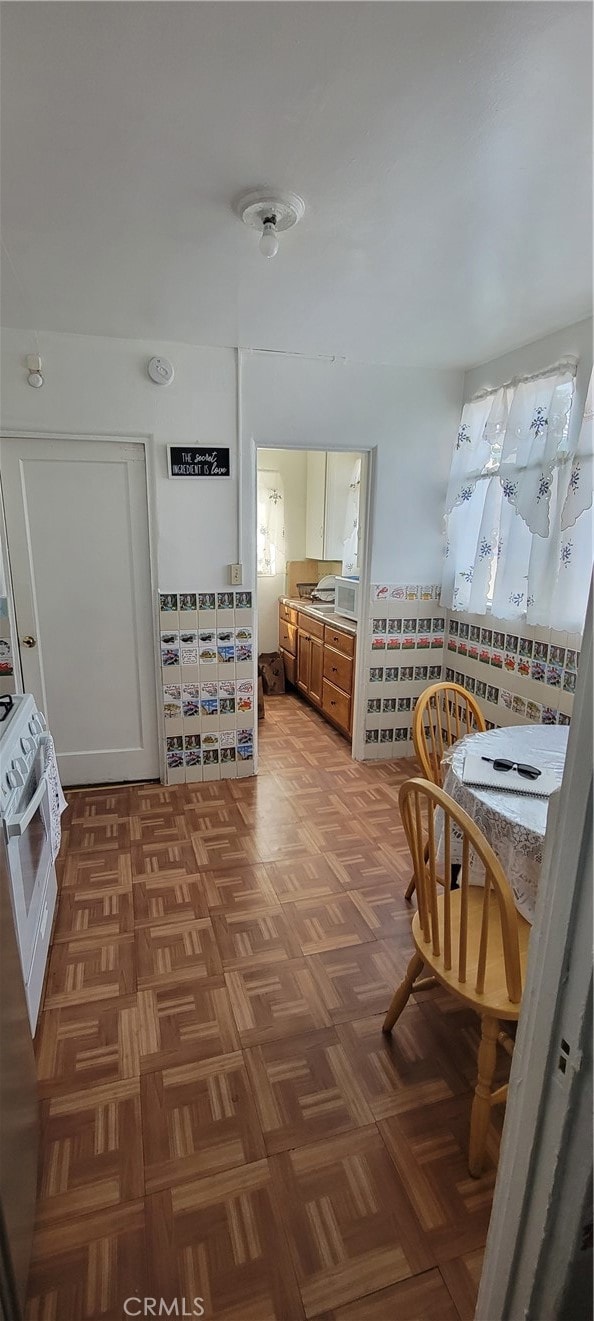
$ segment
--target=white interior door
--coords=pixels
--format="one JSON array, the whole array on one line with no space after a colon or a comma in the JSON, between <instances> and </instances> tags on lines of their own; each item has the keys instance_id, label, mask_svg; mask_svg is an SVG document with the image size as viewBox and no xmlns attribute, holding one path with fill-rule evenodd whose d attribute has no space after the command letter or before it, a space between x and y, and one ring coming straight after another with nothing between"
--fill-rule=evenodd
<instances>
[{"instance_id":1,"label":"white interior door","mask_svg":"<svg viewBox=\"0 0 594 1321\"><path fill-rule=\"evenodd\" d=\"M2 440L2 480L19 641L25 690L33 692L54 736L63 784L71 785L156 778L159 772L145 459L143 445L109 442L30 440L16 438Z\"/></svg>"}]
</instances>

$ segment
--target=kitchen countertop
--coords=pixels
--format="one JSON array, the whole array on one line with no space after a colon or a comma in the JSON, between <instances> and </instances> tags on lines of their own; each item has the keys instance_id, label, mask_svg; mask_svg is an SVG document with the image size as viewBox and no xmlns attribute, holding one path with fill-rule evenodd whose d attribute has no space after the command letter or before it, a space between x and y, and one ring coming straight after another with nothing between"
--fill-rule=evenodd
<instances>
[{"instance_id":1,"label":"kitchen countertop","mask_svg":"<svg viewBox=\"0 0 594 1321\"><path fill-rule=\"evenodd\" d=\"M338 614L331 610L321 609L313 602L306 599L281 596L280 601L286 605L332 626L339 628L352 635L357 635L357 623Z\"/></svg>"}]
</instances>

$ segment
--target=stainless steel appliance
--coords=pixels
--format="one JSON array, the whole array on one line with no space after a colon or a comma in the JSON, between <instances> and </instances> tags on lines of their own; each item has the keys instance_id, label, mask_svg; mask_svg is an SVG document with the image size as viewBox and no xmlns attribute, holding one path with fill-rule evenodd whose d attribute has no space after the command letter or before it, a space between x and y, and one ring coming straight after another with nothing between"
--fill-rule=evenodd
<instances>
[{"instance_id":1,"label":"stainless steel appliance","mask_svg":"<svg viewBox=\"0 0 594 1321\"><path fill-rule=\"evenodd\" d=\"M23 1309L33 1230L36 1189L38 1143L38 1108L34 1057L28 1012L13 917L7 850L0 833L0 1315L1 1321L20 1321Z\"/></svg>"},{"instance_id":2,"label":"stainless steel appliance","mask_svg":"<svg viewBox=\"0 0 594 1321\"><path fill-rule=\"evenodd\" d=\"M52 747L45 721L31 694L13 696L11 707L2 702L0 729L0 814L10 882L10 891L25 990L31 1033L35 1034L57 893L57 887L52 848L52 810L56 793L52 787Z\"/></svg>"}]
</instances>

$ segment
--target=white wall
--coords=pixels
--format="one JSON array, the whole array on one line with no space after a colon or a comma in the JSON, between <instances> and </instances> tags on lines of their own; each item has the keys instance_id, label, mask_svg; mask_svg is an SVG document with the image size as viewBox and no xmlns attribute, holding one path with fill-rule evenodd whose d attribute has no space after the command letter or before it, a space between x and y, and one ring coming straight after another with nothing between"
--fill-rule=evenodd
<instances>
[{"instance_id":1,"label":"white wall","mask_svg":"<svg viewBox=\"0 0 594 1321\"><path fill-rule=\"evenodd\" d=\"M2 330L1 427L43 433L58 432L86 435L151 435L150 450L154 460L154 497L159 587L163 590L190 590L199 586L218 588L228 584L228 565L238 557L237 514L237 435L236 356L232 349L201 348L184 345L41 333L39 339L46 383L38 391L27 385L24 358L36 349L32 336L26 331ZM183 442L231 447L232 477L225 479L167 479L166 444ZM146 375L146 361L157 352L172 359L176 376L169 387L154 386Z\"/></svg>"},{"instance_id":2,"label":"white wall","mask_svg":"<svg viewBox=\"0 0 594 1321\"><path fill-rule=\"evenodd\" d=\"M253 496L248 483L249 468L253 463L253 443L349 450L377 448L371 576L373 581L440 581L442 554L442 516L453 443L461 411L463 379L461 372L427 371L352 363L341 360L317 360L248 351L243 354L242 418L244 459L246 472L245 507L248 514ZM244 532L244 557L254 556L247 517Z\"/></svg>"},{"instance_id":3,"label":"white wall","mask_svg":"<svg viewBox=\"0 0 594 1321\"><path fill-rule=\"evenodd\" d=\"M307 452L265 449L258 451L258 468L278 471L283 482L285 507L285 542L286 560L299 560L305 557L307 488ZM280 574L269 577L259 576L257 580L258 638L259 652L276 650L278 646L278 597L285 592L285 570Z\"/></svg>"},{"instance_id":4,"label":"white wall","mask_svg":"<svg viewBox=\"0 0 594 1321\"><path fill-rule=\"evenodd\" d=\"M38 345L44 361L45 385L37 391L27 385L24 358L36 345L27 330L2 330L1 426L6 430L89 435L150 435L155 474L154 498L159 586L166 591L207 581L215 587L228 583L228 565L238 558L237 481L237 391L235 350L40 332ZM244 513L243 560L253 554L253 436L257 444L352 450L377 446L376 501L372 575L377 580L434 579L441 565L441 526L443 498L462 399L462 373L416 370L248 352L243 354L242 443ZM215 481L167 479L166 444L183 442L225 445L231 448L232 478ZM146 376L146 361L156 352L172 358L176 375L170 387L155 387Z\"/></svg>"},{"instance_id":5,"label":"white wall","mask_svg":"<svg viewBox=\"0 0 594 1321\"><path fill-rule=\"evenodd\" d=\"M530 374L546 368L568 355L579 358L576 377L576 390L570 422L570 431L579 430L583 416L586 396L593 363L593 322L591 317L561 330L466 372L464 383L464 400L468 400L478 391L485 388L497 388L517 375Z\"/></svg>"},{"instance_id":6,"label":"white wall","mask_svg":"<svg viewBox=\"0 0 594 1321\"><path fill-rule=\"evenodd\" d=\"M590 319L467 372L463 382L462 373L412 369L244 351L242 384L243 546L238 552L237 485L237 391L235 350L41 332L38 343L44 361L45 383L41 390L30 389L26 381L25 356L36 349L32 335L25 330L2 331L1 424L4 429L96 435L150 434L154 469L154 502L159 586L166 591L207 581L215 587L228 583L228 565L239 556L248 564L253 553L253 439L257 444L352 450L376 446L375 512L371 573L373 581L435 581L441 570L443 501L462 398L520 372L535 370L570 352L580 356L573 419L580 417L592 363L592 323ZM166 478L166 444L185 442L230 446L233 477L215 482ZM176 376L170 387L156 387L146 378L146 361L156 351L172 358Z\"/></svg>"}]
</instances>

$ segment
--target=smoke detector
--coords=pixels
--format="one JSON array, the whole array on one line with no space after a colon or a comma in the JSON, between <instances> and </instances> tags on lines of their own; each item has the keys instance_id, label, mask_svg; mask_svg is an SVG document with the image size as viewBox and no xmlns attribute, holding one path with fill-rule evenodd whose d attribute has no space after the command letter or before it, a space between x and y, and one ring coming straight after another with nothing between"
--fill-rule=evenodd
<instances>
[{"instance_id":1,"label":"smoke detector","mask_svg":"<svg viewBox=\"0 0 594 1321\"><path fill-rule=\"evenodd\" d=\"M274 193L270 190L256 189L243 195L238 199L235 210L243 222L260 233L260 250L263 256L270 258L276 255L279 245L278 235L294 226L303 217L305 210L305 203L299 195L292 193Z\"/></svg>"}]
</instances>

